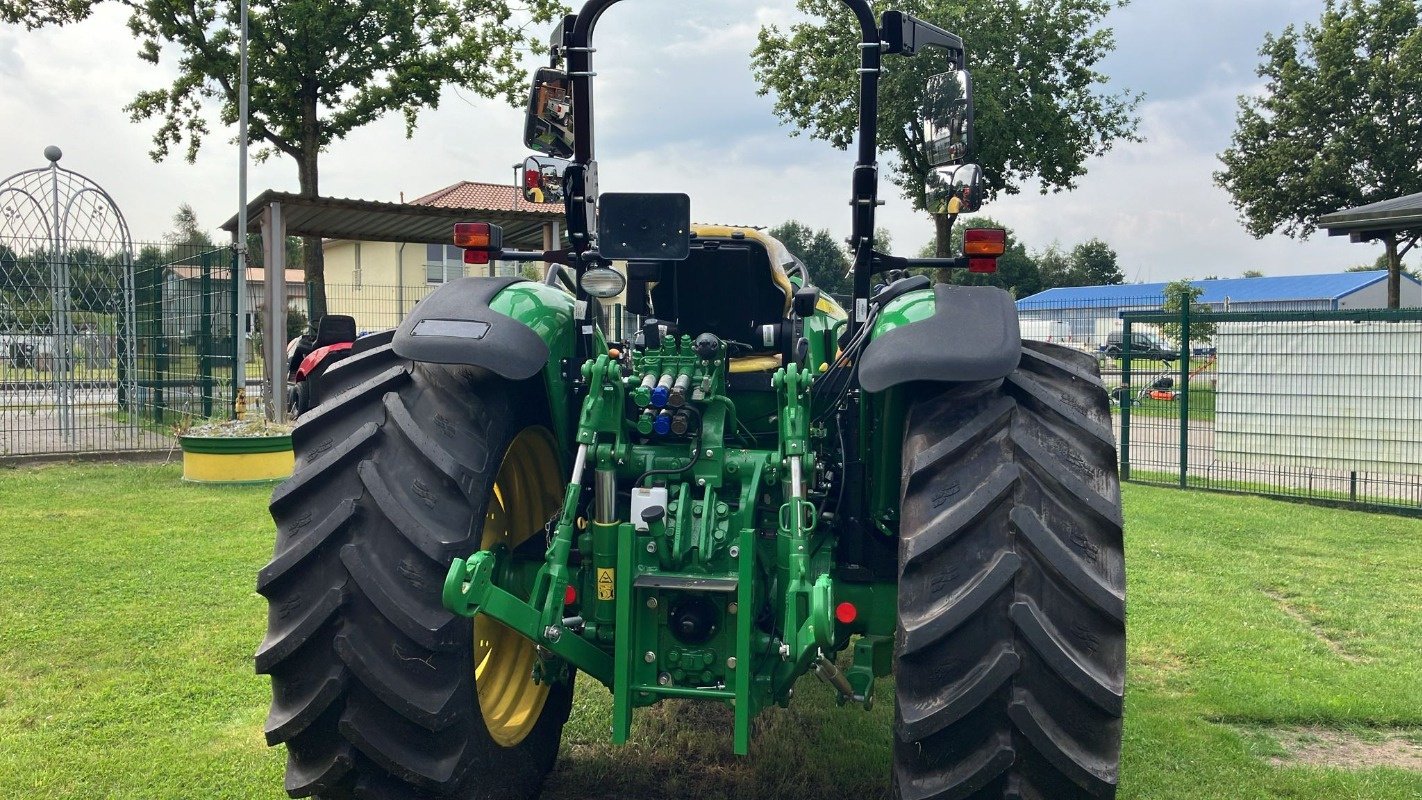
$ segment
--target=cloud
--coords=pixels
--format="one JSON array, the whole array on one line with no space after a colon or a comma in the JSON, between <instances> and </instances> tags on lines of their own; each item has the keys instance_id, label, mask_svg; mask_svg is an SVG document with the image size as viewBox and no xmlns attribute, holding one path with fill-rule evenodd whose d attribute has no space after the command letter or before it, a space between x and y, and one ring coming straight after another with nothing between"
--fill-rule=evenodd
<instances>
[{"instance_id":1,"label":"cloud","mask_svg":"<svg viewBox=\"0 0 1422 800\"><path fill-rule=\"evenodd\" d=\"M1199 0L1190 4L1141 0L1112 15L1119 48L1103 67L1121 86L1148 93L1142 112L1146 143L1120 146L1091 165L1076 192L1003 198L986 211L1007 222L1032 249L1099 236L1116 248L1129 276L1159 279L1194 274L1235 274L1252 267L1275 273L1318 271L1369 261L1377 252L1320 237L1302 244L1279 236L1256 241L1244 233L1226 196L1209 179L1233 126L1234 96L1253 90L1255 52L1265 32L1318 16L1315 0ZM600 176L604 190L687 191L697 219L771 226L793 217L842 239L848 232L851 155L805 136L791 137L771 112L771 98L756 96L748 58L761 24L791 22L799 16L788 1L735 0L717 5L625 4L606 13L599 27L596 58ZM0 27L0 119L25 121L0 128L0 175L42 165L43 146L58 143L66 152L64 164L92 176L119 200L138 238L160 238L179 202L192 202L203 224L214 227L235 213L237 159L229 131L217 130L192 166L179 159L154 164L146 157L155 123L133 124L121 110L137 91L171 81L171 60L158 68L137 60L122 10L102 3L91 20L63 29L27 32ZM399 116L382 119L331 145L322 158L321 187L323 194L384 200L408 199L462 179L507 182L524 156L521 112L501 102L476 98L446 89L438 109L423 112L414 138L406 140ZM912 252L932 236L933 225L884 180L879 221L902 252ZM267 188L295 190L295 166L280 157L250 169L251 195Z\"/></svg>"}]
</instances>

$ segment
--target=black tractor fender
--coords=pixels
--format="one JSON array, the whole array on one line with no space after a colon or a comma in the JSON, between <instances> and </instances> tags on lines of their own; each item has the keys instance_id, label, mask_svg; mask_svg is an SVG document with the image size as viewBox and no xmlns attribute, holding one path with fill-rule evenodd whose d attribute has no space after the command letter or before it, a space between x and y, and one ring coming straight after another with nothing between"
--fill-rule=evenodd
<instances>
[{"instance_id":1,"label":"black tractor fender","mask_svg":"<svg viewBox=\"0 0 1422 800\"><path fill-rule=\"evenodd\" d=\"M494 297L512 285L527 281L521 277L464 277L447 282L419 302L394 332L393 349L400 357L419 362L469 365L487 369L506 379L523 380L538 374L549 358L550 348L543 338L526 323L491 309L490 304Z\"/></svg>"},{"instance_id":2,"label":"black tractor fender","mask_svg":"<svg viewBox=\"0 0 1422 800\"><path fill-rule=\"evenodd\" d=\"M865 391L876 393L898 385L916 381L949 382L987 381L1005 377L1017 367L1022 352L1017 310L1011 294L996 287L939 284L929 289L914 290L892 300L878 315L859 365L859 381Z\"/></svg>"}]
</instances>

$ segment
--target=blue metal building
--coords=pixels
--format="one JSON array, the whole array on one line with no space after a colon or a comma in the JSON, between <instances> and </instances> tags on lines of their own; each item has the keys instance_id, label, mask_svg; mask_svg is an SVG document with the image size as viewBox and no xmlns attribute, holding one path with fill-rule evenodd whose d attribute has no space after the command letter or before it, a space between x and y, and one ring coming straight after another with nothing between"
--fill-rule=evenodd
<instances>
[{"instance_id":1,"label":"blue metal building","mask_svg":"<svg viewBox=\"0 0 1422 800\"><path fill-rule=\"evenodd\" d=\"M1386 270L1374 271L1190 281L1192 285L1204 290L1197 302L1219 311L1333 310L1386 307ZM1158 311L1163 306L1166 283L1156 283L1054 288L1017 300L1020 318L1060 320L1068 324L1070 336L1088 337L1100 334L1099 320L1118 320L1121 313L1127 311ZM1404 273L1401 289L1401 306L1422 308L1422 282Z\"/></svg>"}]
</instances>

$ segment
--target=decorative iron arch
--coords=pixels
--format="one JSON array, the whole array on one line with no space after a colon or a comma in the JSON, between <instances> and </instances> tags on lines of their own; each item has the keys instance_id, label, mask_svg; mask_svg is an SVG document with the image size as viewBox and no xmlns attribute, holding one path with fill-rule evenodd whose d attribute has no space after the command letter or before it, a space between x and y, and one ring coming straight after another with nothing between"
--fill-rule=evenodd
<instances>
[{"instance_id":1,"label":"decorative iron arch","mask_svg":"<svg viewBox=\"0 0 1422 800\"><path fill-rule=\"evenodd\" d=\"M130 228L117 203L105 189L81 173L58 166L62 151L51 145L43 152L50 165L18 172L0 182L0 254L7 250L16 258L44 259L48 266L48 316L42 323L31 320L24 323L12 314L9 323L0 318L0 332L42 341L53 353L50 385L58 411L60 429L66 439L73 441L75 393L74 350L78 332L73 319L74 284L73 279L74 254L81 251L108 261L118 273L112 312L116 318L117 392L120 407L127 407L134 421L136 367L133 246ZM40 294L34 286L26 287L31 296Z\"/></svg>"}]
</instances>

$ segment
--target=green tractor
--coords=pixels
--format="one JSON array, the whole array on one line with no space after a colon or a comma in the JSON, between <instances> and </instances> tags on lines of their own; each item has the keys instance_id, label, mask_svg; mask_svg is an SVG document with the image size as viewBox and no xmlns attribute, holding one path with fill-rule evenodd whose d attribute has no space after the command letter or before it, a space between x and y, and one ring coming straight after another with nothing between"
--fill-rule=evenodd
<instances>
[{"instance_id":1,"label":"green tractor","mask_svg":"<svg viewBox=\"0 0 1422 800\"><path fill-rule=\"evenodd\" d=\"M273 493L276 555L258 576L270 623L255 662L273 681L266 740L287 745L286 789L292 796L406 798L534 798L554 765L579 672L612 690L611 739L626 742L635 710L671 698L724 704L733 709L729 746L745 755L756 715L791 702L796 681L812 671L848 705L871 706L877 679L894 676L894 797L1055 799L1115 796L1124 687L1124 580L1119 486L1108 400L1092 357L1064 347L1021 340L1013 299L996 288L935 284L909 270L992 270L1004 244L1001 230L967 230L961 257L901 259L875 251L877 89L882 56L943 58L947 70L924 87L924 156L937 167L931 194L951 213L977 209L980 171L971 163L972 99L961 38L895 10L876 20L867 0L845 0L860 25L858 161L851 180L853 291L847 310L820 292L783 245L753 229L693 226L686 195L598 193L593 146L593 27L613 0L591 0L553 34L551 67L537 71L529 106L527 196L565 205L569 247L541 253L504 250L496 225L461 223L454 233L468 260L549 263L544 282L491 277L455 279L426 298L396 330L362 339L322 379L322 402L295 428L296 473ZM618 295L645 322L616 342L603 333L604 302Z\"/></svg>"}]
</instances>

